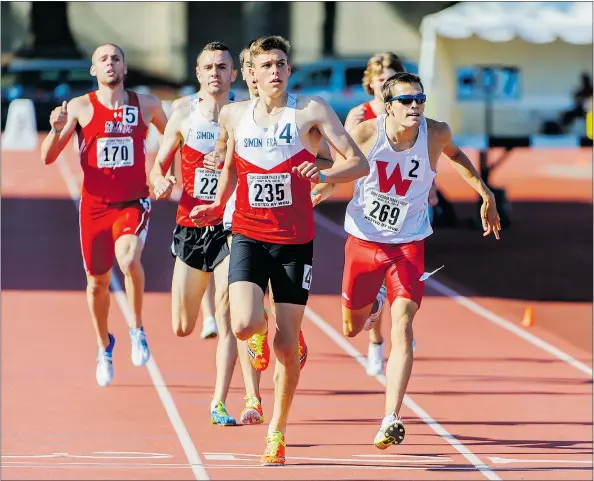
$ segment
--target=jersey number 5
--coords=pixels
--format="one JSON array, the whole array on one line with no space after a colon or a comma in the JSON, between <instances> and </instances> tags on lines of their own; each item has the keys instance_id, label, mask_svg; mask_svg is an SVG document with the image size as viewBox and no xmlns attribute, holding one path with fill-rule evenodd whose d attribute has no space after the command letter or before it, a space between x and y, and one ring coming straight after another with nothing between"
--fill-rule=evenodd
<instances>
[{"instance_id":1,"label":"jersey number 5","mask_svg":"<svg viewBox=\"0 0 594 481\"><path fill-rule=\"evenodd\" d=\"M123 124L133 126L138 126L138 107L134 106L126 105L123 111Z\"/></svg>"}]
</instances>

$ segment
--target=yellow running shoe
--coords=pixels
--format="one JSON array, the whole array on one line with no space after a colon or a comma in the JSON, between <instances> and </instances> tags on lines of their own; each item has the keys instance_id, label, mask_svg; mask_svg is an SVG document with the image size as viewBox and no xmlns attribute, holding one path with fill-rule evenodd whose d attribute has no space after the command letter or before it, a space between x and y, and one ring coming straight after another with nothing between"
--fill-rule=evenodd
<instances>
[{"instance_id":1,"label":"yellow running shoe","mask_svg":"<svg viewBox=\"0 0 594 481\"><path fill-rule=\"evenodd\" d=\"M254 396L246 395L244 398L246 402L246 406L241 413L240 420L241 424L261 424L264 422L264 418L263 409L261 403L261 398Z\"/></svg>"},{"instance_id":2,"label":"yellow running shoe","mask_svg":"<svg viewBox=\"0 0 594 481\"><path fill-rule=\"evenodd\" d=\"M285 464L285 451L286 443L284 437L280 431L275 431L266 435L266 449L260 461L263 466L281 466Z\"/></svg>"},{"instance_id":3,"label":"yellow running shoe","mask_svg":"<svg viewBox=\"0 0 594 481\"><path fill-rule=\"evenodd\" d=\"M251 364L256 371L263 371L267 369L270 359L270 349L267 340L268 330L263 334L255 334L247 340L247 346ZM266 309L264 309L264 315L267 326L268 324L268 314Z\"/></svg>"}]
</instances>

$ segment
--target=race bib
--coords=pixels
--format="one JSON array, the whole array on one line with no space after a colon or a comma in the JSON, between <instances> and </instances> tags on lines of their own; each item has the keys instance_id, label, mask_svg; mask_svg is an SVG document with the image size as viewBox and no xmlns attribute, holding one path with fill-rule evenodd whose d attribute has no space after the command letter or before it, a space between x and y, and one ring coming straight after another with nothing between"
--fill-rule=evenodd
<instances>
[{"instance_id":1,"label":"race bib","mask_svg":"<svg viewBox=\"0 0 594 481\"><path fill-rule=\"evenodd\" d=\"M396 197L374 191L370 191L366 199L364 214L366 220L382 228L390 230L396 233L400 231L406 217L409 206L409 203Z\"/></svg>"},{"instance_id":2,"label":"race bib","mask_svg":"<svg viewBox=\"0 0 594 481\"><path fill-rule=\"evenodd\" d=\"M405 180L417 181L421 181L424 179L425 171L425 163L429 161L427 159L423 159L416 155L408 155L405 159L404 172L402 178Z\"/></svg>"},{"instance_id":3,"label":"race bib","mask_svg":"<svg viewBox=\"0 0 594 481\"><path fill-rule=\"evenodd\" d=\"M291 173L283 173L281 174L247 174L247 178L249 189L249 198L250 206L256 208L273 208L292 205L291 180Z\"/></svg>"},{"instance_id":4,"label":"race bib","mask_svg":"<svg viewBox=\"0 0 594 481\"><path fill-rule=\"evenodd\" d=\"M128 167L134 165L134 158L133 139L130 137L121 137L117 138L97 138L97 164L99 168L109 168Z\"/></svg>"},{"instance_id":5,"label":"race bib","mask_svg":"<svg viewBox=\"0 0 594 481\"><path fill-rule=\"evenodd\" d=\"M194 187L194 197L206 201L213 201L215 200L218 183L221 171L217 170L213 171L205 168L196 168L195 172Z\"/></svg>"}]
</instances>

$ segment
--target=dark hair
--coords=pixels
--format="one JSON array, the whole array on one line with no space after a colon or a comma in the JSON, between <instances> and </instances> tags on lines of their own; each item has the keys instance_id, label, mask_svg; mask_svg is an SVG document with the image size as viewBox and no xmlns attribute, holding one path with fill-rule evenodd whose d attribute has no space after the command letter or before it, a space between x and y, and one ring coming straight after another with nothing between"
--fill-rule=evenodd
<instances>
[{"instance_id":1,"label":"dark hair","mask_svg":"<svg viewBox=\"0 0 594 481\"><path fill-rule=\"evenodd\" d=\"M250 54L252 58L258 55L268 52L272 50L281 50L288 58L291 47L289 41L283 37L274 35L276 36L270 36L262 37L258 39L251 45L250 50Z\"/></svg>"},{"instance_id":2,"label":"dark hair","mask_svg":"<svg viewBox=\"0 0 594 481\"><path fill-rule=\"evenodd\" d=\"M393 86L397 84L418 84L424 93L424 87L421 81L420 77L414 74L405 72L401 72L394 75L387 80L386 81L381 88L381 91L384 102L386 102L393 97Z\"/></svg>"},{"instance_id":3,"label":"dark hair","mask_svg":"<svg viewBox=\"0 0 594 481\"><path fill-rule=\"evenodd\" d=\"M255 43L256 39L252 40L251 40L244 49L240 52L239 57L240 67L243 67L244 60L245 58L245 54L249 52L252 45Z\"/></svg>"},{"instance_id":4,"label":"dark hair","mask_svg":"<svg viewBox=\"0 0 594 481\"><path fill-rule=\"evenodd\" d=\"M393 70L398 73L401 72L405 72L406 70L400 58L392 52L384 52L372 56L368 61L366 69L363 76L363 86L368 94L373 95L374 93L371 84L373 77L381 75L383 69L388 68Z\"/></svg>"},{"instance_id":5,"label":"dark hair","mask_svg":"<svg viewBox=\"0 0 594 481\"><path fill-rule=\"evenodd\" d=\"M122 58L122 61L125 61L125 55L123 49L117 45L113 43L111 43L107 42L109 43L104 43L98 46L95 50L92 55L92 61L94 58L95 54L99 48L103 47L104 46L111 46L117 49L119 52Z\"/></svg>"},{"instance_id":6,"label":"dark hair","mask_svg":"<svg viewBox=\"0 0 594 481\"><path fill-rule=\"evenodd\" d=\"M219 51L228 52L231 57L232 62L233 64L233 60L230 51L229 47L225 44L224 43L215 41L216 42L211 42L205 45L201 51L198 55L196 59L197 63L204 52L211 51Z\"/></svg>"}]
</instances>

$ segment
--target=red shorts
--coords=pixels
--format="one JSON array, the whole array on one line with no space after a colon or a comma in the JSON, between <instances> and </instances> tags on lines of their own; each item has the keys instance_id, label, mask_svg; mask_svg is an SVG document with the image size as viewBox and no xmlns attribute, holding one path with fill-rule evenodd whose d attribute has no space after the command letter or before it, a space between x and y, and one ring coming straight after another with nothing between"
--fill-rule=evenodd
<instances>
[{"instance_id":1,"label":"red shorts","mask_svg":"<svg viewBox=\"0 0 594 481\"><path fill-rule=\"evenodd\" d=\"M373 303L385 278L389 303L392 304L396 298L400 297L413 300L420 307L424 289L424 282L419 280L424 271L424 241L419 241L403 244L388 244L365 241L349 235L345 247L345 261L342 285L342 302L344 306L352 310L358 310Z\"/></svg>"},{"instance_id":2,"label":"red shorts","mask_svg":"<svg viewBox=\"0 0 594 481\"><path fill-rule=\"evenodd\" d=\"M102 275L109 271L112 267L115 255L115 243L119 237L130 234L138 236L144 243L147 234L150 214L150 197L127 202L108 204L98 201L91 197L82 195L80 203L79 212L80 238L85 271L90 275Z\"/></svg>"}]
</instances>

